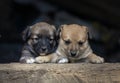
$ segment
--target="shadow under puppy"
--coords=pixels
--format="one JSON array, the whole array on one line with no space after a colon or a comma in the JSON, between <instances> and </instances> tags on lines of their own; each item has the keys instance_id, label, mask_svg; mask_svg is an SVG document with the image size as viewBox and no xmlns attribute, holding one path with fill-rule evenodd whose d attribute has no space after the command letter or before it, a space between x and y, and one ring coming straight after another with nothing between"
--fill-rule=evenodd
<instances>
[{"instance_id":1,"label":"shadow under puppy","mask_svg":"<svg viewBox=\"0 0 120 83\"><path fill-rule=\"evenodd\" d=\"M78 25L76 24L73 24L69 25L62 25L59 29L57 33L59 34L57 34L59 37L59 44L57 49L56 52L51 55L50 55L46 57L43 58L47 58L49 59L48 62L66 63L71 62L84 62L99 63L103 63L104 61L104 59L102 57L98 56L95 54L93 52L89 44L88 39L88 31L87 27ZM44 59L40 57L39 57L37 57L37 61L39 62L40 61Z\"/></svg>"},{"instance_id":2,"label":"shadow under puppy","mask_svg":"<svg viewBox=\"0 0 120 83\"><path fill-rule=\"evenodd\" d=\"M22 51L22 55L20 59L20 62L23 63L32 63L36 62L36 57L40 56L44 56L43 57L48 55L52 53L56 50L57 46L56 33L56 28L54 26L44 22L41 22L37 23L31 26L26 28L23 32L23 40L25 41L25 45L23 47ZM41 62L45 62L48 60L45 58L41 60L43 61Z\"/></svg>"}]
</instances>

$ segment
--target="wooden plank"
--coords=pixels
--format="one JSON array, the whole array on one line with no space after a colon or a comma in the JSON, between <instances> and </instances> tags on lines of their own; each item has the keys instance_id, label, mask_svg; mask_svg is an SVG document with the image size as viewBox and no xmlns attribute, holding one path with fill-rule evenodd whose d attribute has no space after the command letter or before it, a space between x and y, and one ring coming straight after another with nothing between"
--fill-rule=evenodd
<instances>
[{"instance_id":1,"label":"wooden plank","mask_svg":"<svg viewBox=\"0 0 120 83\"><path fill-rule=\"evenodd\" d=\"M12 63L10 64L0 64L0 83L120 83L120 63L113 63L95 64L82 63L70 64L37 64L26 64Z\"/></svg>"}]
</instances>

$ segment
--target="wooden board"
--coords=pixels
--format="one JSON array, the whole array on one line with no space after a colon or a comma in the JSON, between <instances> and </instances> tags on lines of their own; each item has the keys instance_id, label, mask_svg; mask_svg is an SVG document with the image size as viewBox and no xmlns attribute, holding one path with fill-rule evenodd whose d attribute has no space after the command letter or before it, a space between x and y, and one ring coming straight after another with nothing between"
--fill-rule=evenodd
<instances>
[{"instance_id":1,"label":"wooden board","mask_svg":"<svg viewBox=\"0 0 120 83\"><path fill-rule=\"evenodd\" d=\"M72 64L39 64L26 64L12 63L10 64L0 64L0 83L120 83L120 63L113 63L95 64L82 63Z\"/></svg>"}]
</instances>

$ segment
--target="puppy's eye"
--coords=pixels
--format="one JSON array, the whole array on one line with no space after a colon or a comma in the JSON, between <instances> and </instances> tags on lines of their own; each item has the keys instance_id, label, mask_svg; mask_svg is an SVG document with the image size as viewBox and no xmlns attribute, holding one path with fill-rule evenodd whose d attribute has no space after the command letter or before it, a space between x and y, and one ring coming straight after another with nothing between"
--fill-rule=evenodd
<instances>
[{"instance_id":1,"label":"puppy's eye","mask_svg":"<svg viewBox=\"0 0 120 83\"><path fill-rule=\"evenodd\" d=\"M71 43L70 40L64 40L65 44L68 45Z\"/></svg>"},{"instance_id":2,"label":"puppy's eye","mask_svg":"<svg viewBox=\"0 0 120 83\"><path fill-rule=\"evenodd\" d=\"M36 40L38 40L38 38L33 38Z\"/></svg>"},{"instance_id":3,"label":"puppy's eye","mask_svg":"<svg viewBox=\"0 0 120 83\"><path fill-rule=\"evenodd\" d=\"M50 43L53 43L53 39L49 39Z\"/></svg>"},{"instance_id":4,"label":"puppy's eye","mask_svg":"<svg viewBox=\"0 0 120 83\"><path fill-rule=\"evenodd\" d=\"M80 41L78 43L80 46L83 45L84 42Z\"/></svg>"},{"instance_id":5,"label":"puppy's eye","mask_svg":"<svg viewBox=\"0 0 120 83\"><path fill-rule=\"evenodd\" d=\"M38 38L32 38L32 40L38 40Z\"/></svg>"}]
</instances>

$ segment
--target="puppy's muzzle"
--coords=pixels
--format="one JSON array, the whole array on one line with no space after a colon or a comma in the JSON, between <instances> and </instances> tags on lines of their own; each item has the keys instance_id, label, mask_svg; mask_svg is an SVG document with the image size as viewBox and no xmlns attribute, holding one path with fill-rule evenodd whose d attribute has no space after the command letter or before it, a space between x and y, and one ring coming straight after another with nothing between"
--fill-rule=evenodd
<instances>
[{"instance_id":1,"label":"puppy's muzzle","mask_svg":"<svg viewBox=\"0 0 120 83\"><path fill-rule=\"evenodd\" d=\"M41 42L38 42L38 43L34 45L34 49L37 54L40 55L38 54L43 55L44 55L48 53L48 49L46 45L41 45Z\"/></svg>"},{"instance_id":2,"label":"puppy's muzzle","mask_svg":"<svg viewBox=\"0 0 120 83\"><path fill-rule=\"evenodd\" d=\"M77 51L70 51L70 53L71 57L75 57L77 55Z\"/></svg>"},{"instance_id":3,"label":"puppy's muzzle","mask_svg":"<svg viewBox=\"0 0 120 83\"><path fill-rule=\"evenodd\" d=\"M48 47L45 46L41 47L41 51L44 52L48 51L47 50L47 48Z\"/></svg>"}]
</instances>

